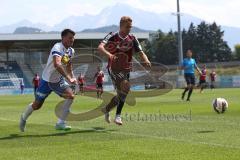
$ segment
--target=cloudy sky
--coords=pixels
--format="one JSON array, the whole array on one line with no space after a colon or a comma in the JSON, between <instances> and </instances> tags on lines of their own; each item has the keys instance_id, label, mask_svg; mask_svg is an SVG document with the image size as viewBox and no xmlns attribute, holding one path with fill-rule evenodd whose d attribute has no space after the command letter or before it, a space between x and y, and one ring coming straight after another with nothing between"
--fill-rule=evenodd
<instances>
[{"instance_id":1,"label":"cloudy sky","mask_svg":"<svg viewBox=\"0 0 240 160\"><path fill-rule=\"evenodd\" d=\"M71 16L77 16L85 14L90 14L94 15L99 13L104 7L112 6L117 3L125 3L137 8L158 13L167 12L176 12L176 0L64 0L20 0L1 0L0 20L0 26L5 25L11 24L19 21L25 19L29 20L33 22L39 22L44 23L51 26L59 22L65 18ZM181 11L206 20L210 22L215 21L222 25L240 27L240 19L239 21L240 13L239 9L240 7L240 0L180 0Z\"/></svg>"}]
</instances>

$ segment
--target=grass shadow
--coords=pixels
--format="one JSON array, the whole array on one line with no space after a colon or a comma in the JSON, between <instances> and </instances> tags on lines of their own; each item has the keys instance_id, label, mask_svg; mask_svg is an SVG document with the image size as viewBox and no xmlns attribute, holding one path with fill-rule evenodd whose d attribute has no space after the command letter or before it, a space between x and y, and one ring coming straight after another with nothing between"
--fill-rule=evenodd
<instances>
[{"instance_id":1,"label":"grass shadow","mask_svg":"<svg viewBox=\"0 0 240 160\"><path fill-rule=\"evenodd\" d=\"M49 137L56 136L54 137L60 136L71 135L75 134L92 133L105 133L113 131L117 131L112 129L110 130L106 130L105 128L99 127L91 127L93 128L83 130L73 131L59 131L56 133L46 134L32 135L34 134L27 135L15 134L11 134L8 136L4 137L0 137L0 141L3 140L7 140L23 138L38 138Z\"/></svg>"},{"instance_id":2,"label":"grass shadow","mask_svg":"<svg viewBox=\"0 0 240 160\"><path fill-rule=\"evenodd\" d=\"M197 133L212 133L216 131L211 130L203 130L201 131L197 131Z\"/></svg>"}]
</instances>

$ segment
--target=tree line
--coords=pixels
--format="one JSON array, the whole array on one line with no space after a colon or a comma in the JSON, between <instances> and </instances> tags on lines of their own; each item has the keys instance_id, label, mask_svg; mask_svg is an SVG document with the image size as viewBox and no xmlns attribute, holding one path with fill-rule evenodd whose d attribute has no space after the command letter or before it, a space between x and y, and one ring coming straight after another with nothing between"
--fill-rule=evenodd
<instances>
[{"instance_id":1,"label":"tree line","mask_svg":"<svg viewBox=\"0 0 240 160\"><path fill-rule=\"evenodd\" d=\"M193 52L193 56L197 61L201 63L212 62L221 62L233 60L235 58L237 58L232 52L226 41L225 42L223 38L224 34L224 30L223 32L220 25L219 27L216 23L209 24L203 21L197 26L191 23L188 30L184 29L182 31L183 53L185 57L185 52L190 48ZM143 46L145 52L150 58L153 61L165 64L167 65L178 64L178 38L177 40L178 32L169 31L168 33L164 33L159 29L156 34L149 40L144 42ZM240 52L239 57L240 59Z\"/></svg>"}]
</instances>

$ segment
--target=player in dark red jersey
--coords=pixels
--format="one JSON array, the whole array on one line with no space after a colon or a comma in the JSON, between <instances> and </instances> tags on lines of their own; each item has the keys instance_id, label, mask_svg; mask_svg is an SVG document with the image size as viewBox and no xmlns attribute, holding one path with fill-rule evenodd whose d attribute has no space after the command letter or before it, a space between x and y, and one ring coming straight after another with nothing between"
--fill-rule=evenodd
<instances>
[{"instance_id":1,"label":"player in dark red jersey","mask_svg":"<svg viewBox=\"0 0 240 160\"><path fill-rule=\"evenodd\" d=\"M206 82L207 72L206 65L204 65L202 71L201 70L202 74L201 73L199 81L200 93L204 92L203 91L203 90L206 86Z\"/></svg>"},{"instance_id":2,"label":"player in dark red jersey","mask_svg":"<svg viewBox=\"0 0 240 160\"><path fill-rule=\"evenodd\" d=\"M215 88L215 83L217 74L216 73L213 69L210 74L210 83L211 81L210 86L211 89Z\"/></svg>"},{"instance_id":3,"label":"player in dark red jersey","mask_svg":"<svg viewBox=\"0 0 240 160\"><path fill-rule=\"evenodd\" d=\"M99 66L97 69L97 71L94 77L96 83L97 97L98 98L102 98L103 88L104 74L104 73Z\"/></svg>"},{"instance_id":4,"label":"player in dark red jersey","mask_svg":"<svg viewBox=\"0 0 240 160\"><path fill-rule=\"evenodd\" d=\"M111 122L109 112L113 107L117 106L116 116L114 122L119 125L122 125L121 114L123 106L124 106L125 100L130 89L129 77L132 66L131 62L132 60L133 53L137 53L140 57L144 64L150 68L151 64L144 52L143 52L140 44L137 39L134 35L130 33L132 26L132 19L126 16L122 16L120 22L120 30L115 33L109 33L101 42L98 47L99 52L107 56L108 58L108 66L107 66L109 74L111 78L117 92L117 95L111 99L110 103L102 110L105 114L105 120L109 123Z\"/></svg>"},{"instance_id":5,"label":"player in dark red jersey","mask_svg":"<svg viewBox=\"0 0 240 160\"><path fill-rule=\"evenodd\" d=\"M79 90L81 95L85 94L84 93L84 89L85 79L83 74L81 72L80 74L77 80L78 80Z\"/></svg>"},{"instance_id":6,"label":"player in dark red jersey","mask_svg":"<svg viewBox=\"0 0 240 160\"><path fill-rule=\"evenodd\" d=\"M36 91L39 86L40 82L40 78L37 73L36 75L35 73L34 79L33 77L32 83L34 87L34 94L36 97Z\"/></svg>"}]
</instances>

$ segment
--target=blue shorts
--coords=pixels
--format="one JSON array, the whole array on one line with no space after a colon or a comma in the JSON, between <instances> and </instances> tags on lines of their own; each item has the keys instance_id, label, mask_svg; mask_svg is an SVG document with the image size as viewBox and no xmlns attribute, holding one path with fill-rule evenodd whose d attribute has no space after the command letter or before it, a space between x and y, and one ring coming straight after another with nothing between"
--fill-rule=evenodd
<instances>
[{"instance_id":1,"label":"blue shorts","mask_svg":"<svg viewBox=\"0 0 240 160\"><path fill-rule=\"evenodd\" d=\"M48 82L42 79L40 80L40 84L36 92L36 96L35 100L38 101L43 102L48 96L53 91L57 94L62 97L62 96L66 89L70 88L70 87L67 82L63 79L62 78L59 82L55 83Z\"/></svg>"}]
</instances>

